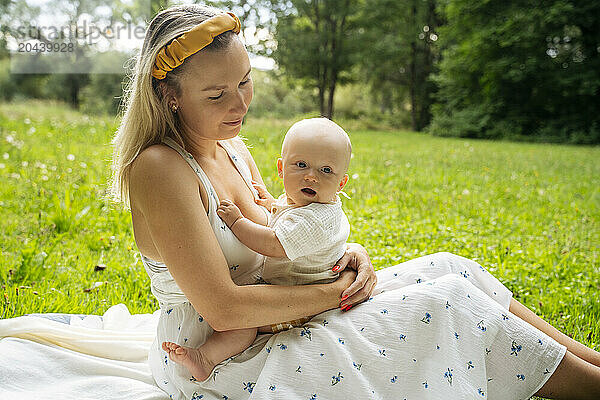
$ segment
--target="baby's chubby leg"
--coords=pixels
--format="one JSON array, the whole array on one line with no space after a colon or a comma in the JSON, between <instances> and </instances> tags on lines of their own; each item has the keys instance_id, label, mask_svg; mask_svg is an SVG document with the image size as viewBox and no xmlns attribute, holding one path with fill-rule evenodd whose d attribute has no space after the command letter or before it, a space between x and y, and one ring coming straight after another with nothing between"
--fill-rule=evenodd
<instances>
[{"instance_id":1,"label":"baby's chubby leg","mask_svg":"<svg viewBox=\"0 0 600 400\"><path fill-rule=\"evenodd\" d=\"M219 363L245 350L254 342L257 332L256 328L243 329L226 331L216 331L208 338L204 344L197 348L185 347L172 342L162 342L162 349L167 352L171 360L185 366L195 380L202 381L206 380L215 366Z\"/></svg>"}]
</instances>

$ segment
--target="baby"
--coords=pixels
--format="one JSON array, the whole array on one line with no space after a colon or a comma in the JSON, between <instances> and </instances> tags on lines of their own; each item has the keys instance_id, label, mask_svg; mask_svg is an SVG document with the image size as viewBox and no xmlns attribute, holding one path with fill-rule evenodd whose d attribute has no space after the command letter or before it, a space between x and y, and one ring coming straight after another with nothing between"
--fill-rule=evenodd
<instances>
[{"instance_id":1,"label":"baby","mask_svg":"<svg viewBox=\"0 0 600 400\"><path fill-rule=\"evenodd\" d=\"M289 129L283 141L281 156L277 162L278 175L283 179L285 193L275 200L262 185L255 185L259 193L260 202L273 212L268 226L259 225L244 217L238 207L229 200L222 200L217 212L240 241L249 248L266 256L263 266L262 277L266 283L281 285L328 283L336 280L339 274L330 269L344 254L349 233L349 223L341 207L341 203L338 194L348 181L347 171L351 155L351 145L348 135L340 126L325 118L314 118L299 121ZM184 365L196 380L205 380L218 363L245 350L254 342L257 332L275 333L307 322L310 317L269 326L228 331L215 331L202 346L195 349L164 341L163 347L173 361Z\"/></svg>"}]
</instances>

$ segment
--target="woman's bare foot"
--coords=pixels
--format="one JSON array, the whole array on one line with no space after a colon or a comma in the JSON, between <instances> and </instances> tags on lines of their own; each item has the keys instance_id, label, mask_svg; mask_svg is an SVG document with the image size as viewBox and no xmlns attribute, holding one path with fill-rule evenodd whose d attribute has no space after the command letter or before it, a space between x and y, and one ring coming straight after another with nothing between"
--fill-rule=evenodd
<instances>
[{"instance_id":1,"label":"woman's bare foot","mask_svg":"<svg viewBox=\"0 0 600 400\"><path fill-rule=\"evenodd\" d=\"M171 360L184 366L197 381L203 381L208 378L216 363L211 362L199 348L195 349L190 347L181 346L172 342L163 342L162 345L163 350L167 352Z\"/></svg>"}]
</instances>

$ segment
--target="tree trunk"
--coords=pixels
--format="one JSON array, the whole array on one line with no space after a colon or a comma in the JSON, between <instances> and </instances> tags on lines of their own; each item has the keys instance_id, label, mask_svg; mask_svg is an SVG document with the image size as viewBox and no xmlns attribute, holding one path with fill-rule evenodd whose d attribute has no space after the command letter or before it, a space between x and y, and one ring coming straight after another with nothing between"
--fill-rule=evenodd
<instances>
[{"instance_id":1,"label":"tree trunk","mask_svg":"<svg viewBox=\"0 0 600 400\"><path fill-rule=\"evenodd\" d=\"M318 89L319 102L320 114L321 116L325 116L326 112L325 111L325 91L324 86L320 81Z\"/></svg>"},{"instance_id":2,"label":"tree trunk","mask_svg":"<svg viewBox=\"0 0 600 400\"><path fill-rule=\"evenodd\" d=\"M411 107L411 126L414 131L417 131L417 102L416 89L417 83L416 70L416 66L417 48L415 38L411 42L411 52L409 70L409 88ZM413 0L411 9L413 25L416 26L417 24L417 9L415 1Z\"/></svg>"},{"instance_id":3,"label":"tree trunk","mask_svg":"<svg viewBox=\"0 0 600 400\"><path fill-rule=\"evenodd\" d=\"M329 87L328 100L327 108L326 113L324 116L329 119L332 119L333 115L334 95L336 86L337 78L337 72L333 71L332 76Z\"/></svg>"}]
</instances>

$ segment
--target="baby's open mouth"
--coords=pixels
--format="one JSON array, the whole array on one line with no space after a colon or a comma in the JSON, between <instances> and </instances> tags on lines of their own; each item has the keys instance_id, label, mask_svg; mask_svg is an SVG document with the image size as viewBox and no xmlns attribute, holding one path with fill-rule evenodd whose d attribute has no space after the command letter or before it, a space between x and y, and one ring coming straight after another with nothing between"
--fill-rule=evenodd
<instances>
[{"instance_id":1,"label":"baby's open mouth","mask_svg":"<svg viewBox=\"0 0 600 400\"><path fill-rule=\"evenodd\" d=\"M312 196L316 195L316 193L313 189L309 188L304 188L300 190L302 191L302 192L310 196Z\"/></svg>"}]
</instances>

